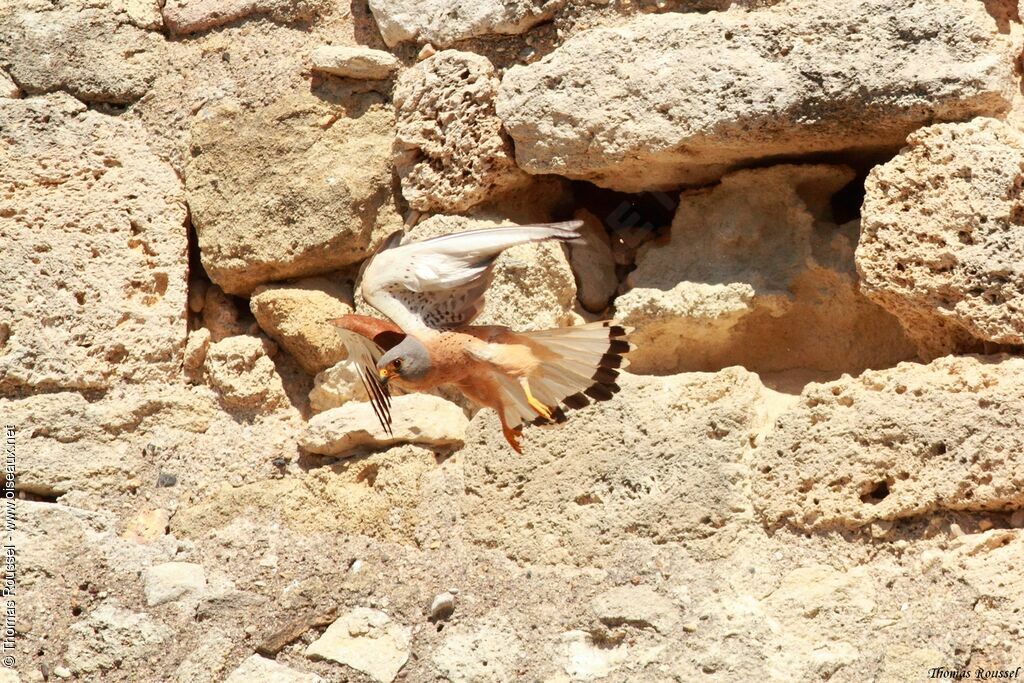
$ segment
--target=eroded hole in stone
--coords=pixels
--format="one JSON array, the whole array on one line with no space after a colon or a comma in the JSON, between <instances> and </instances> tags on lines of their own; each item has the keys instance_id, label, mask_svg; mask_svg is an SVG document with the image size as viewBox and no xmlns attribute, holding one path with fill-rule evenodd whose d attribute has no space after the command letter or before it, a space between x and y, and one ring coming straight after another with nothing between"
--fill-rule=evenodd
<instances>
[{"instance_id":1,"label":"eroded hole in stone","mask_svg":"<svg viewBox=\"0 0 1024 683\"><path fill-rule=\"evenodd\" d=\"M860 496L861 502L869 504L877 504L886 498L890 493L889 482L884 480L875 483L869 491Z\"/></svg>"}]
</instances>

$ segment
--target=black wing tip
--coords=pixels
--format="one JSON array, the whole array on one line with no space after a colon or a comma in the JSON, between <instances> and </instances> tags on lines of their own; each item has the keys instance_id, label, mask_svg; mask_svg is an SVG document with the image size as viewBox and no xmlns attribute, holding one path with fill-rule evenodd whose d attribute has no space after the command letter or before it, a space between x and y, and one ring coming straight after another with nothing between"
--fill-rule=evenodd
<instances>
[{"instance_id":1,"label":"black wing tip","mask_svg":"<svg viewBox=\"0 0 1024 683\"><path fill-rule=\"evenodd\" d=\"M581 392L565 397L562 401L564 406L570 409L580 409L590 404L590 400Z\"/></svg>"},{"instance_id":2,"label":"black wing tip","mask_svg":"<svg viewBox=\"0 0 1024 683\"><path fill-rule=\"evenodd\" d=\"M374 373L368 368L364 366L360 376L366 389L371 406L382 428L388 435L393 437L391 426L392 420L390 412L390 394L386 386L382 385Z\"/></svg>"},{"instance_id":3,"label":"black wing tip","mask_svg":"<svg viewBox=\"0 0 1024 683\"><path fill-rule=\"evenodd\" d=\"M584 408L594 402L602 402L612 399L614 395L620 392L621 388L613 381L596 382L585 390L568 396L561 400L565 409L572 410L576 410ZM564 410L560 407L558 410L564 415ZM560 422L565 420L555 420Z\"/></svg>"},{"instance_id":4,"label":"black wing tip","mask_svg":"<svg viewBox=\"0 0 1024 683\"><path fill-rule=\"evenodd\" d=\"M601 357L591 377L593 383L584 390L568 396L561 400L566 409L573 410L584 408L594 402L608 401L621 391L621 387L616 383L625 361L622 354L628 353L634 346L622 338L631 333L632 329L618 324L614 321L604 321L604 327L608 329L609 337L609 347Z\"/></svg>"},{"instance_id":5,"label":"black wing tip","mask_svg":"<svg viewBox=\"0 0 1024 683\"><path fill-rule=\"evenodd\" d=\"M619 339L612 339L609 344L608 350L606 351L606 355L611 354L620 356L630 351L632 347L629 342Z\"/></svg>"},{"instance_id":6,"label":"black wing tip","mask_svg":"<svg viewBox=\"0 0 1024 683\"><path fill-rule=\"evenodd\" d=\"M610 400L617 393L621 390L617 384L613 383L595 383L583 392L585 395L598 402Z\"/></svg>"},{"instance_id":7,"label":"black wing tip","mask_svg":"<svg viewBox=\"0 0 1024 683\"><path fill-rule=\"evenodd\" d=\"M568 417L562 407L556 406L552 411L552 418L549 420L539 416L530 423L536 426L540 426L554 423L557 424L561 424L567 421Z\"/></svg>"},{"instance_id":8,"label":"black wing tip","mask_svg":"<svg viewBox=\"0 0 1024 683\"><path fill-rule=\"evenodd\" d=\"M605 353L601 358L598 364L600 368L609 368L616 369L622 367L624 359L621 355L613 353Z\"/></svg>"}]
</instances>

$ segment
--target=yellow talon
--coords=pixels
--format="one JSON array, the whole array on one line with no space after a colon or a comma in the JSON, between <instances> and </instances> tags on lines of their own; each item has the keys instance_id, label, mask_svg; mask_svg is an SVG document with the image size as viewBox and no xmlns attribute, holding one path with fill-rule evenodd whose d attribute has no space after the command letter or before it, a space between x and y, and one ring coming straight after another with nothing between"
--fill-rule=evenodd
<instances>
[{"instance_id":1,"label":"yellow talon","mask_svg":"<svg viewBox=\"0 0 1024 683\"><path fill-rule=\"evenodd\" d=\"M553 418L553 413L551 409L533 396L530 390L528 382L524 377L519 381L524 391L529 405L534 410L542 417L546 420L551 421Z\"/></svg>"}]
</instances>

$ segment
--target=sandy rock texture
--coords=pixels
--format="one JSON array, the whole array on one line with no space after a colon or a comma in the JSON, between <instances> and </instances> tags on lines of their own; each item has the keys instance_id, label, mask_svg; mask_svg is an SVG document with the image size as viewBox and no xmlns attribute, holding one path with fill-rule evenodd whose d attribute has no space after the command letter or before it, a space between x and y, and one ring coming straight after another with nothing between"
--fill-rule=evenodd
<instances>
[{"instance_id":1,"label":"sandy rock texture","mask_svg":"<svg viewBox=\"0 0 1024 683\"><path fill-rule=\"evenodd\" d=\"M141 383L174 377L180 366L186 331L186 209L182 184L171 167L147 149L140 127L91 111L66 93L6 101L0 109L3 144L0 148L0 210L5 256L5 275L0 282L0 393L72 390L105 390L121 382Z\"/></svg>"},{"instance_id":2,"label":"sandy rock texture","mask_svg":"<svg viewBox=\"0 0 1024 683\"><path fill-rule=\"evenodd\" d=\"M1013 672L1022 661L1024 526L1024 360L1020 308L1021 24L1015 1L632 0L628 2L322 2L318 0L8 0L0 3L0 413L4 471L15 468L15 500L3 507L5 539L16 547L16 670L0 666L0 681L394 683L750 680L927 681L930 669ZM383 431L327 320L352 311L373 315L358 291L367 257L394 230L417 240L481 226L582 219L585 242L523 246L501 256L480 322L533 330L615 317L634 327L632 361L611 398L568 411L565 423L524 426L521 456L508 448L493 410L475 410L453 391L393 396L391 434Z\"/></svg>"},{"instance_id":3,"label":"sandy rock texture","mask_svg":"<svg viewBox=\"0 0 1024 683\"><path fill-rule=\"evenodd\" d=\"M136 6L133 2L109 9L84 2L69 2L67 8L46 3L6 3L0 10L0 64L9 65L9 74L27 94L37 94L64 91L86 102L125 104L134 102L147 93L157 76L165 54L165 39L158 33L143 29L159 27L159 13L143 19L141 28L137 24L139 16L130 10Z\"/></svg>"},{"instance_id":4,"label":"sandy rock texture","mask_svg":"<svg viewBox=\"0 0 1024 683\"><path fill-rule=\"evenodd\" d=\"M247 295L260 283L336 270L368 256L375 238L401 225L390 203L390 147L394 129L394 116L369 94L361 102L366 108L358 118L339 117L322 99L308 94L297 94L250 113L235 102L226 102L203 111L196 119L191 142L191 158L186 173L186 190L205 270L227 293Z\"/></svg>"},{"instance_id":5,"label":"sandy rock texture","mask_svg":"<svg viewBox=\"0 0 1024 683\"><path fill-rule=\"evenodd\" d=\"M447 47L458 41L480 36L522 33L537 23L550 19L553 13L566 0L457 0L453 2L438 0L369 0L369 5L384 41L389 46L412 40Z\"/></svg>"},{"instance_id":6,"label":"sandy rock texture","mask_svg":"<svg viewBox=\"0 0 1024 683\"><path fill-rule=\"evenodd\" d=\"M307 656L332 660L362 672L378 683L391 683L408 660L411 637L411 628L391 623L390 617L382 611L365 608L359 608L334 622L319 639L312 643L306 650Z\"/></svg>"},{"instance_id":7,"label":"sandy rock texture","mask_svg":"<svg viewBox=\"0 0 1024 683\"><path fill-rule=\"evenodd\" d=\"M285 23L309 21L318 15L330 11L331 5L323 0L167 0L162 5L162 14L165 24L171 33L178 35L193 33L206 30L254 15L266 15L273 20Z\"/></svg>"},{"instance_id":8,"label":"sandy rock texture","mask_svg":"<svg viewBox=\"0 0 1024 683\"><path fill-rule=\"evenodd\" d=\"M1017 408L1024 399L1021 372L1024 362L1015 357L945 357L926 365L904 363L891 370L867 371L855 379L848 377L806 389L794 409L780 418L752 464L761 471L753 483L759 512L771 523L788 522L804 528L852 527L926 515L942 508L984 511L1020 508L1024 500L1021 484L1024 429Z\"/></svg>"},{"instance_id":9,"label":"sandy rock texture","mask_svg":"<svg viewBox=\"0 0 1024 683\"><path fill-rule=\"evenodd\" d=\"M496 104L498 114L514 142L518 164L530 173L555 173L630 192L710 182L738 164L770 156L900 147L908 133L931 122L1007 113L1016 86L1011 65L1021 50L1021 31L1017 23L1002 33L982 2L964 0L926 7L912 0L858 0L854 2L794 2L756 12L686 13L636 17L618 26L580 32L537 63L511 68L502 81Z\"/></svg>"},{"instance_id":10,"label":"sandy rock texture","mask_svg":"<svg viewBox=\"0 0 1024 683\"><path fill-rule=\"evenodd\" d=\"M16 99L22 97L23 93L6 72L0 69L0 97L12 99Z\"/></svg>"},{"instance_id":11,"label":"sandy rock texture","mask_svg":"<svg viewBox=\"0 0 1024 683\"><path fill-rule=\"evenodd\" d=\"M309 395L311 411L320 412L337 407L351 400L368 400L360 376L359 366L355 362L345 359L322 371L315 376L314 383Z\"/></svg>"},{"instance_id":12,"label":"sandy rock texture","mask_svg":"<svg viewBox=\"0 0 1024 683\"><path fill-rule=\"evenodd\" d=\"M460 213L488 199L528 182L529 176L516 167L511 143L493 109L498 82L494 68L487 58L473 53L445 49L405 72L396 83L395 94L397 129L395 147L395 166L402 183L403 194L411 208L421 211Z\"/></svg>"},{"instance_id":13,"label":"sandy rock texture","mask_svg":"<svg viewBox=\"0 0 1024 683\"><path fill-rule=\"evenodd\" d=\"M204 373L210 386L216 391L225 405L233 409L263 412L270 412L286 398L280 377L270 356L272 349L265 340L255 336L235 335L210 345L205 357Z\"/></svg>"},{"instance_id":14,"label":"sandy rock texture","mask_svg":"<svg viewBox=\"0 0 1024 683\"><path fill-rule=\"evenodd\" d=\"M605 538L642 538L661 543L712 536L749 505L742 493L744 444L757 424L760 383L752 373L732 368L718 375L695 374L668 378L622 376L623 394L575 414L572 429L537 427L524 432L524 456L497 448L501 435L495 415L484 411L475 416L463 455L467 488L473 491L466 510L468 532L477 544L501 544L513 559L547 564L582 563L603 568L609 559L602 549ZM700 456L676 459L678 441L691 441L695 435L703 436ZM497 511L494 516L477 514L477 506ZM573 457L580 449L589 455L584 459ZM553 506L560 514L550 516Z\"/></svg>"},{"instance_id":15,"label":"sandy rock texture","mask_svg":"<svg viewBox=\"0 0 1024 683\"><path fill-rule=\"evenodd\" d=\"M258 286L250 299L250 306L261 328L295 358L305 371L314 375L333 366L345 357L345 350L330 320L353 312L350 287L322 278L310 278L290 283Z\"/></svg>"},{"instance_id":16,"label":"sandy rock texture","mask_svg":"<svg viewBox=\"0 0 1024 683\"><path fill-rule=\"evenodd\" d=\"M391 410L395 417L389 432L384 431L369 401L353 401L311 417L306 433L300 439L301 446L310 452L322 455L347 455L360 446L387 446L403 443L414 443L436 446L459 445L463 442L467 420L460 407L439 397L423 394L393 397Z\"/></svg>"},{"instance_id":17,"label":"sandy rock texture","mask_svg":"<svg viewBox=\"0 0 1024 683\"><path fill-rule=\"evenodd\" d=\"M899 317L917 344L921 355L930 358L977 347L982 342L1024 345L1024 199L1024 135L995 119L979 118L968 123L933 125L909 136L906 147L892 161L874 168L866 183L863 230L856 256L865 294Z\"/></svg>"},{"instance_id":18,"label":"sandy rock texture","mask_svg":"<svg viewBox=\"0 0 1024 683\"><path fill-rule=\"evenodd\" d=\"M322 683L323 679L314 674L306 673L284 666L270 659L254 654L246 660L225 679L225 683Z\"/></svg>"},{"instance_id":19,"label":"sandy rock texture","mask_svg":"<svg viewBox=\"0 0 1024 683\"><path fill-rule=\"evenodd\" d=\"M737 364L768 372L802 368L825 371L852 370L889 364L914 356L913 348L898 321L859 292L853 252L858 240L857 222L836 225L829 200L855 178L851 168L819 165L783 165L728 174L715 187L682 193L667 244L647 243L637 254L637 267L627 278L628 291L614 300L618 319L637 329L633 339L639 349L630 355L633 371L665 373L713 368Z\"/></svg>"}]
</instances>

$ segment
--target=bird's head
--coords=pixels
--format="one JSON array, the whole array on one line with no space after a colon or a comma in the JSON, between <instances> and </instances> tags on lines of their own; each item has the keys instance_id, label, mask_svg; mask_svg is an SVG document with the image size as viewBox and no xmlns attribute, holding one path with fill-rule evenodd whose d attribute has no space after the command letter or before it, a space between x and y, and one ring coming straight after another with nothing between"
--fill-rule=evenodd
<instances>
[{"instance_id":1,"label":"bird's head","mask_svg":"<svg viewBox=\"0 0 1024 683\"><path fill-rule=\"evenodd\" d=\"M393 347L381 356L377 364L380 380L385 383L394 378L403 381L417 381L423 379L433 366L427 348L411 335L407 335L403 341Z\"/></svg>"}]
</instances>

